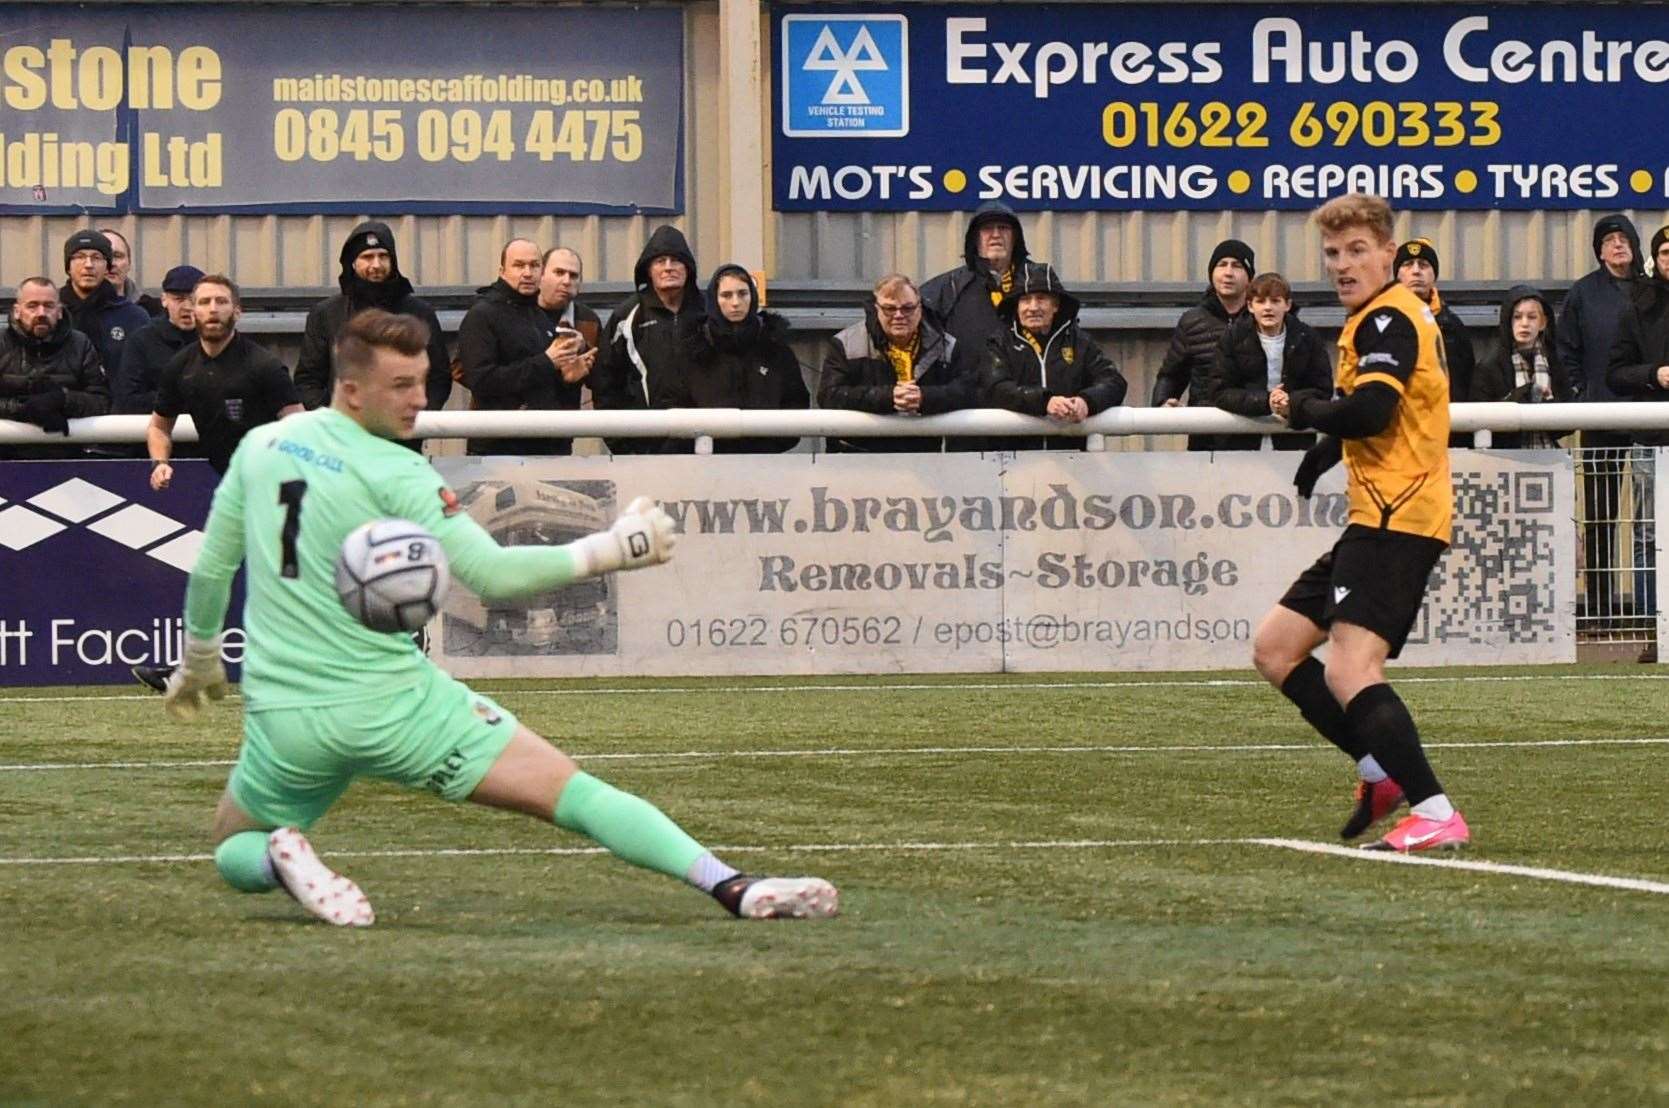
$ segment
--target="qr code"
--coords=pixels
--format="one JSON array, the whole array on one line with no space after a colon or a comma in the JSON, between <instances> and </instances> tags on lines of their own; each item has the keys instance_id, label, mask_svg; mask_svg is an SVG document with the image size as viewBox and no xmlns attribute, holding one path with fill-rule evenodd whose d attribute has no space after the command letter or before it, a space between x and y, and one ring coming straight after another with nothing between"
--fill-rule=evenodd
<instances>
[{"instance_id":1,"label":"qr code","mask_svg":"<svg viewBox=\"0 0 1669 1108\"><path fill-rule=\"evenodd\" d=\"M1529 644L1554 641L1561 636L1561 613L1570 604L1571 574L1559 574L1559 566L1569 561L1557 547L1560 530L1556 507L1557 469L1512 469L1486 473L1458 470L1453 475L1455 510L1453 543L1434 568L1420 615L1407 641L1411 643Z\"/></svg>"}]
</instances>

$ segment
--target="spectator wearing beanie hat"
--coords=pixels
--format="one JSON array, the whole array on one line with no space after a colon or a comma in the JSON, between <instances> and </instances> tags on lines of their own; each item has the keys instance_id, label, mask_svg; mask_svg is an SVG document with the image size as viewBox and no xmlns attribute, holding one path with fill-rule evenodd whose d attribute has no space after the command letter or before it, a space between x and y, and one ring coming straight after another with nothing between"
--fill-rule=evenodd
<instances>
[{"instance_id":1,"label":"spectator wearing beanie hat","mask_svg":"<svg viewBox=\"0 0 1669 1108\"><path fill-rule=\"evenodd\" d=\"M87 227L75 232L64 242L64 265L68 280L59 292L64 312L71 320L73 326L92 341L105 375L113 374L120 366L123 347L127 337L149 324L151 318L146 311L129 300L107 280L114 252L113 245L107 236Z\"/></svg>"},{"instance_id":2,"label":"spectator wearing beanie hat","mask_svg":"<svg viewBox=\"0 0 1669 1108\"><path fill-rule=\"evenodd\" d=\"M112 399L116 412L128 414L149 414L154 410L158 385L163 369L195 336L195 322L191 293L204 271L192 265L179 265L169 270L163 277L161 302L163 314L128 338L120 368L111 378Z\"/></svg>"},{"instance_id":3,"label":"spectator wearing beanie hat","mask_svg":"<svg viewBox=\"0 0 1669 1108\"><path fill-rule=\"evenodd\" d=\"M1592 244L1598 267L1575 282L1566 294L1556 326L1556 349L1578 401L1607 402L1618 400L1607 379L1612 350L1618 339L1622 317L1644 272L1639 234L1631 221L1621 213L1601 217L1593 227ZM1621 513L1620 487L1632 437L1625 431L1582 431L1580 437L1583 467L1585 586L1580 614L1603 625L1623 614L1617 592L1618 539L1616 522Z\"/></svg>"},{"instance_id":4,"label":"spectator wearing beanie hat","mask_svg":"<svg viewBox=\"0 0 1669 1108\"><path fill-rule=\"evenodd\" d=\"M1440 261L1434 246L1428 239L1418 238L1402 243L1395 256L1393 272L1397 280L1429 305L1443 338L1450 385L1451 402L1463 402L1471 395L1476 359L1471 337L1457 315L1444 304L1437 289ZM1451 434L1450 446L1471 446L1471 434Z\"/></svg>"},{"instance_id":5,"label":"spectator wearing beanie hat","mask_svg":"<svg viewBox=\"0 0 1669 1108\"><path fill-rule=\"evenodd\" d=\"M1650 242L1653 276L1640 280L1620 320L1618 337L1611 350L1607 384L1618 397L1647 403L1669 403L1669 225L1656 230ZM1645 614L1658 611L1655 584L1655 467L1653 447L1669 446L1669 432L1658 430L1636 430L1629 433L1635 445L1629 466L1635 512L1633 535L1634 590L1638 628L1647 629ZM1640 660L1657 661L1656 644Z\"/></svg>"},{"instance_id":6,"label":"spectator wearing beanie hat","mask_svg":"<svg viewBox=\"0 0 1669 1108\"><path fill-rule=\"evenodd\" d=\"M451 392L450 359L435 310L414 294L412 283L400 272L394 238L387 225L379 221L365 221L352 228L340 252L339 292L314 305L308 314L294 380L307 410L329 405L334 381L333 350L335 339L351 317L370 307L420 318L430 328L426 385L428 409L443 408ZM409 440L407 444L419 450L421 440Z\"/></svg>"},{"instance_id":7,"label":"spectator wearing beanie hat","mask_svg":"<svg viewBox=\"0 0 1669 1108\"><path fill-rule=\"evenodd\" d=\"M1173 331L1168 351L1158 370L1151 395L1152 407L1172 407L1182 405L1185 391L1187 406L1210 406L1215 402L1210 389L1218 344L1228 327L1246 313L1247 289L1256 271L1253 249L1240 240L1230 239L1219 242L1212 252L1208 268L1210 285L1199 304L1183 313ZM1188 450L1211 450L1217 447L1217 435L1189 435Z\"/></svg>"}]
</instances>

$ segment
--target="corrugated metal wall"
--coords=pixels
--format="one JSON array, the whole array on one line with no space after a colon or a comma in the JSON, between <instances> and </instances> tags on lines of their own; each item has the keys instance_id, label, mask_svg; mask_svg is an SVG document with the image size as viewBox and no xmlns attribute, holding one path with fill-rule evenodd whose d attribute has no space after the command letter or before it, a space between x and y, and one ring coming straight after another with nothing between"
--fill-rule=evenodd
<instances>
[{"instance_id":1,"label":"corrugated metal wall","mask_svg":"<svg viewBox=\"0 0 1669 1108\"><path fill-rule=\"evenodd\" d=\"M1023 219L1033 255L1056 262L1067 281L1200 281L1212 246L1223 237L1240 237L1254 246L1261 268L1278 268L1294 281L1320 280L1318 246L1304 213L1027 213ZM339 246L357 216L131 216L114 222L134 242L137 273L154 281L161 272L182 260L229 273L247 287L309 288L334 284ZM767 270L777 281L866 279L894 269L925 277L949 267L961 255L966 213L771 213L767 217ZM586 257L590 281L628 281L642 243L657 219L638 217L531 217L425 216L391 219L399 242L402 268L419 286L470 285L491 280L502 243L514 234L575 246ZM1572 278L1594 268L1590 231L1596 212L1424 212L1399 217L1399 236L1425 235L1437 242L1445 278L1453 280L1551 280ZM705 269L720 262L723 170L718 148L724 128L719 104L719 18L716 0L686 4L685 215L678 219ZM0 216L0 287L31 273L61 274L61 242L84 221L75 217ZM1644 237L1669 220L1667 211L1630 211ZM762 110L769 119L772 68L766 63ZM761 36L768 57L769 30Z\"/></svg>"}]
</instances>

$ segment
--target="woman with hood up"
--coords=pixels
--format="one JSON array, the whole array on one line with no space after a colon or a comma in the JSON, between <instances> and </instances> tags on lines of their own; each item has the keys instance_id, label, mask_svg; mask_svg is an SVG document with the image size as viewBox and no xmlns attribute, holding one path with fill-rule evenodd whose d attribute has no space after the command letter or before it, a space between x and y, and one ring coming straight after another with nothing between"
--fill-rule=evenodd
<instances>
[{"instance_id":1,"label":"woman with hood up","mask_svg":"<svg viewBox=\"0 0 1669 1108\"><path fill-rule=\"evenodd\" d=\"M748 269L738 264L724 264L714 272L708 285L703 314L682 317L679 332L685 359L684 373L668 379L660 401L666 408L719 408L799 410L810 408L810 396L797 358L787 344L788 323L780 316L760 309L757 287ZM778 453L794 448L798 437L715 438L714 453ZM667 453L690 453L694 447L690 439L668 439Z\"/></svg>"},{"instance_id":2,"label":"woman with hood up","mask_svg":"<svg viewBox=\"0 0 1669 1108\"><path fill-rule=\"evenodd\" d=\"M1493 356L1476 365L1469 400L1475 402L1570 402L1575 398L1566 368L1558 356L1553 312L1549 301L1540 291L1526 284L1513 287L1502 304L1499 323L1499 348ZM1535 449L1556 448L1560 432L1524 432L1495 434L1492 445L1504 449Z\"/></svg>"}]
</instances>

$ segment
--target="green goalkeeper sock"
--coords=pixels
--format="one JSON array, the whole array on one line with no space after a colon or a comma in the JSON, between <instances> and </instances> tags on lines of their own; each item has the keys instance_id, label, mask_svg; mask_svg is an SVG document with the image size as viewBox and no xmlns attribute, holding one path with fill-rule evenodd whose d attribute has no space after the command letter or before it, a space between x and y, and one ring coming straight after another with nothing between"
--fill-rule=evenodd
<instances>
[{"instance_id":1,"label":"green goalkeeper sock","mask_svg":"<svg viewBox=\"0 0 1669 1108\"><path fill-rule=\"evenodd\" d=\"M680 879L686 878L696 860L707 851L655 806L638 797L615 788L584 772L576 772L560 793L552 818L558 826L587 836L623 860Z\"/></svg>"},{"instance_id":2,"label":"green goalkeeper sock","mask_svg":"<svg viewBox=\"0 0 1669 1108\"><path fill-rule=\"evenodd\" d=\"M268 853L268 832L251 830L235 834L222 841L215 850L214 857L216 868L225 881L239 891L251 893L267 892L278 887L279 881L271 865Z\"/></svg>"}]
</instances>

